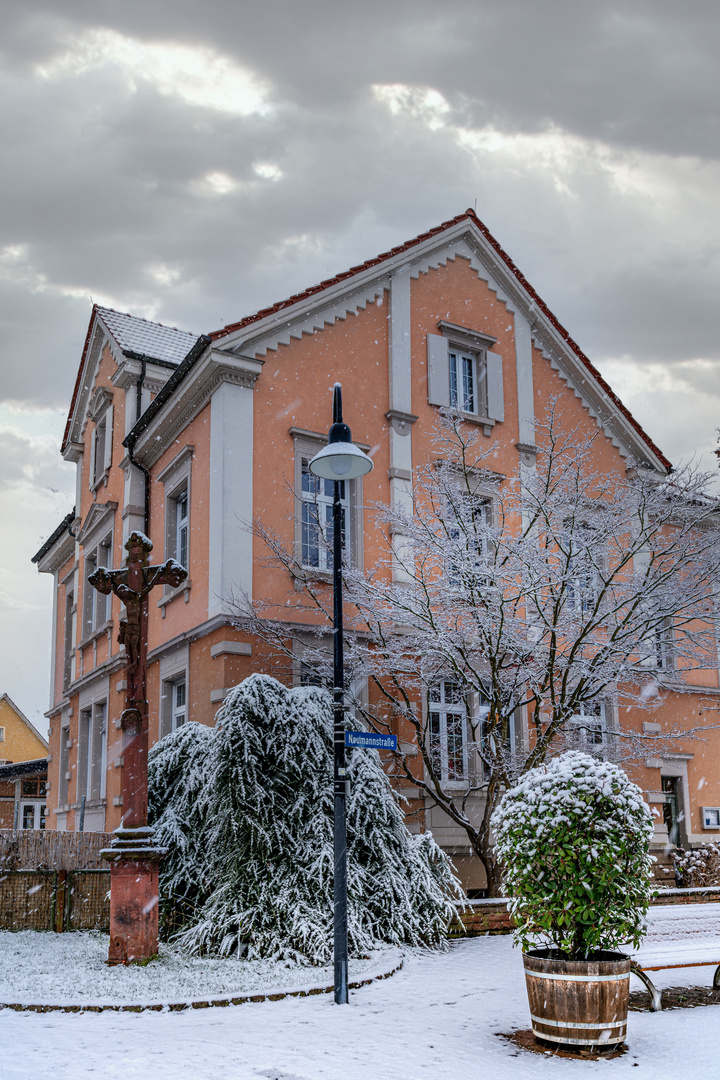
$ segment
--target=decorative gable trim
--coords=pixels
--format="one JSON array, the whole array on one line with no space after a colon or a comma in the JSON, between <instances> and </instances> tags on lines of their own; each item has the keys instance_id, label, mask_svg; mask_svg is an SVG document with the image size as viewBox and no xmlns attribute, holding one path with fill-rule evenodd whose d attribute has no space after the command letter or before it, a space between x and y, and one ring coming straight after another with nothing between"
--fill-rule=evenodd
<instances>
[{"instance_id":1,"label":"decorative gable trim","mask_svg":"<svg viewBox=\"0 0 720 1080\"><path fill-rule=\"evenodd\" d=\"M119 504L113 500L106 503L94 503L88 512L77 537L78 542L83 546L87 545L95 532L100 532L111 523Z\"/></svg>"}]
</instances>

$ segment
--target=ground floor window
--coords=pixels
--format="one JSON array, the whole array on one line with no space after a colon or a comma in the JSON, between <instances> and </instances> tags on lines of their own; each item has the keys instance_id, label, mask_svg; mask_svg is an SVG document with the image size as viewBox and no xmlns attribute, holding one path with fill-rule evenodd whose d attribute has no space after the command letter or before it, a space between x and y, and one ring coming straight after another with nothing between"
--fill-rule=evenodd
<instances>
[{"instance_id":1,"label":"ground floor window","mask_svg":"<svg viewBox=\"0 0 720 1080\"><path fill-rule=\"evenodd\" d=\"M44 803L36 802L22 802L20 807L19 824L22 829L45 829L46 811L46 807Z\"/></svg>"},{"instance_id":2,"label":"ground floor window","mask_svg":"<svg viewBox=\"0 0 720 1080\"><path fill-rule=\"evenodd\" d=\"M184 724L186 720L186 680L183 678L175 681L172 685L172 731L176 730Z\"/></svg>"},{"instance_id":3,"label":"ground floor window","mask_svg":"<svg viewBox=\"0 0 720 1080\"><path fill-rule=\"evenodd\" d=\"M437 776L444 782L463 781L467 779L468 773L467 711L462 688L453 682L443 680L431 688L429 694L428 725L430 759Z\"/></svg>"}]
</instances>

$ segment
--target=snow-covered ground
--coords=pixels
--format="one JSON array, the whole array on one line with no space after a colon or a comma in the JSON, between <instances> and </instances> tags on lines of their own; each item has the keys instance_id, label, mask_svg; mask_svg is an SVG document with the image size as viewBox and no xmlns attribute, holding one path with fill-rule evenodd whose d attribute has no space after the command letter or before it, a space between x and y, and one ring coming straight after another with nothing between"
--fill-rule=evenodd
<instances>
[{"instance_id":1,"label":"snow-covered ground","mask_svg":"<svg viewBox=\"0 0 720 1080\"><path fill-rule=\"evenodd\" d=\"M106 966L108 935L98 933L51 934L32 931L0 932L0 1002L28 1004L90 1004L123 1003L148 1005L158 1002L166 1004L333 985L332 967L285 966L265 961L239 961L228 959L191 957L162 944L159 959L143 967ZM388 949L371 954L366 959L352 960L349 969L350 982L393 970L402 959L399 950Z\"/></svg>"},{"instance_id":2,"label":"snow-covered ground","mask_svg":"<svg viewBox=\"0 0 720 1080\"><path fill-rule=\"evenodd\" d=\"M530 1027L520 953L506 936L458 941L442 954L409 953L402 972L352 993L350 1006L336 1006L329 995L185 1012L72 1014L0 1011L0 1075L3 1080L197 1080L435 1080L507 1080L603 1077L660 1080L686 1072L694 1080L715 1080L720 1074L720 1006L661 1013L630 1013L627 1055L612 1061L587 1062L543 1057L516 1049L496 1034ZM712 968L658 973L659 985L710 984ZM73 984L73 970L67 970L68 988Z\"/></svg>"}]
</instances>

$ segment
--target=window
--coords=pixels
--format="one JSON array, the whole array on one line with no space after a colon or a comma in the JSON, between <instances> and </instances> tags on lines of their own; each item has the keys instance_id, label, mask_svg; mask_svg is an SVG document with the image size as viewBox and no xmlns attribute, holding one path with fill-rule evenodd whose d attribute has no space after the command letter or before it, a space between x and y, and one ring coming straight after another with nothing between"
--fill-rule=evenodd
<instances>
[{"instance_id":1,"label":"window","mask_svg":"<svg viewBox=\"0 0 720 1080\"><path fill-rule=\"evenodd\" d=\"M493 424L504 420L504 405L502 357L492 350L497 340L486 334L443 321L438 324L442 334L427 334L428 399L431 404L459 409L470 418L474 417L486 426L485 434L491 434Z\"/></svg>"},{"instance_id":2,"label":"window","mask_svg":"<svg viewBox=\"0 0 720 1080\"><path fill-rule=\"evenodd\" d=\"M5 740L5 729L4 727L0 727L0 742L4 742Z\"/></svg>"},{"instance_id":3,"label":"window","mask_svg":"<svg viewBox=\"0 0 720 1080\"><path fill-rule=\"evenodd\" d=\"M165 559L174 559L189 571L191 538L190 527L190 519L192 511L192 491L191 480L194 445L185 445L159 474L158 479L164 486L165 496ZM186 580L178 590L166 585L162 597L158 602L165 618L165 604L180 593L184 594L186 602L189 602L190 581Z\"/></svg>"},{"instance_id":4,"label":"window","mask_svg":"<svg viewBox=\"0 0 720 1080\"><path fill-rule=\"evenodd\" d=\"M65 596L64 652L63 669L63 689L66 690L72 681L74 673L74 621L75 617L74 600L74 592L67 588Z\"/></svg>"},{"instance_id":5,"label":"window","mask_svg":"<svg viewBox=\"0 0 720 1080\"><path fill-rule=\"evenodd\" d=\"M577 522L567 522L565 536L566 582L566 594L569 607L584 617L590 614L596 605L602 584L600 579L602 555L596 533L591 525L584 525Z\"/></svg>"},{"instance_id":6,"label":"window","mask_svg":"<svg viewBox=\"0 0 720 1080\"><path fill-rule=\"evenodd\" d=\"M188 507L189 503L187 487L179 493L173 497L175 525L175 553L174 557L183 567L187 568L188 550Z\"/></svg>"},{"instance_id":7,"label":"window","mask_svg":"<svg viewBox=\"0 0 720 1080\"><path fill-rule=\"evenodd\" d=\"M654 651L653 656L654 665L658 670L669 671L674 668L673 643L673 636L671 619L662 619L660 624L655 627L653 638Z\"/></svg>"},{"instance_id":8,"label":"window","mask_svg":"<svg viewBox=\"0 0 720 1080\"><path fill-rule=\"evenodd\" d=\"M292 427L288 430L294 441L294 471L295 513L294 548L296 564L305 571L332 572L333 516L334 481L317 478L309 471L309 463L315 455L327 443L327 437L308 430ZM342 538L345 557L360 569L363 564L363 508L362 503L363 479L340 482ZM370 447L357 441L356 445L366 452Z\"/></svg>"},{"instance_id":9,"label":"window","mask_svg":"<svg viewBox=\"0 0 720 1080\"><path fill-rule=\"evenodd\" d=\"M467 710L461 688L449 681L442 681L429 690L428 726L429 744L429 755L436 774L442 782L461 782L466 780L468 775Z\"/></svg>"},{"instance_id":10,"label":"window","mask_svg":"<svg viewBox=\"0 0 720 1080\"><path fill-rule=\"evenodd\" d=\"M487 392L485 358L484 353L473 354L449 351L449 406L465 412L483 416L487 414Z\"/></svg>"},{"instance_id":11,"label":"window","mask_svg":"<svg viewBox=\"0 0 720 1080\"><path fill-rule=\"evenodd\" d=\"M62 726L60 730L59 788L58 793L58 806L65 806L68 802L69 759L69 752L71 743L68 726Z\"/></svg>"},{"instance_id":12,"label":"window","mask_svg":"<svg viewBox=\"0 0 720 1080\"><path fill-rule=\"evenodd\" d=\"M107 741L106 702L99 702L88 708L83 709L80 714L78 749L78 777L77 802L84 796L90 801L97 801L105 798Z\"/></svg>"},{"instance_id":13,"label":"window","mask_svg":"<svg viewBox=\"0 0 720 1080\"><path fill-rule=\"evenodd\" d=\"M172 683L171 694L172 707L171 722L171 730L175 731L185 723L186 719L186 682L184 678Z\"/></svg>"},{"instance_id":14,"label":"window","mask_svg":"<svg viewBox=\"0 0 720 1080\"><path fill-rule=\"evenodd\" d=\"M91 410L91 418L95 418L95 426L92 436L89 485L92 489L99 485L104 478L111 465L112 459L113 407L106 403L112 399L108 392L101 389L96 396L95 404Z\"/></svg>"},{"instance_id":15,"label":"window","mask_svg":"<svg viewBox=\"0 0 720 1080\"><path fill-rule=\"evenodd\" d=\"M46 806L40 802L22 802L21 807L20 825L22 829L45 829L46 825Z\"/></svg>"},{"instance_id":16,"label":"window","mask_svg":"<svg viewBox=\"0 0 720 1080\"><path fill-rule=\"evenodd\" d=\"M333 564L333 506L335 481L317 477L310 472L309 465L310 457L303 457L301 463L301 560L303 567L316 569L331 573ZM340 481L342 543L346 559L350 554L349 549L347 524L349 513L348 482Z\"/></svg>"},{"instance_id":17,"label":"window","mask_svg":"<svg viewBox=\"0 0 720 1080\"><path fill-rule=\"evenodd\" d=\"M86 547L85 554L84 637L89 636L101 627L110 619L111 607L111 595L106 595L93 588L88 579L99 567L109 568L111 564L112 536L107 536L97 547L89 551Z\"/></svg>"},{"instance_id":18,"label":"window","mask_svg":"<svg viewBox=\"0 0 720 1080\"><path fill-rule=\"evenodd\" d=\"M480 493L470 495L459 492L455 504L447 507L447 534L451 544L457 547L457 558L451 558L447 571L450 584L472 589L489 584L488 565L490 550L490 532L493 522L493 502L491 497Z\"/></svg>"},{"instance_id":19,"label":"window","mask_svg":"<svg viewBox=\"0 0 720 1080\"><path fill-rule=\"evenodd\" d=\"M579 737L579 741L590 750L606 745L607 739L607 731L605 709L604 703L599 702L593 702L582 705L582 711L572 717L572 724Z\"/></svg>"}]
</instances>

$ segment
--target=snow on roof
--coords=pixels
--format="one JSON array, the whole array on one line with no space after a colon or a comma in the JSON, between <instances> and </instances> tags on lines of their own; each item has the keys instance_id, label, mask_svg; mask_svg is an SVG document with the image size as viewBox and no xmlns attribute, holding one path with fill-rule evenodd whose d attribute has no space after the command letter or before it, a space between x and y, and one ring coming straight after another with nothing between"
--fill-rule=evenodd
<instances>
[{"instance_id":1,"label":"snow on roof","mask_svg":"<svg viewBox=\"0 0 720 1080\"><path fill-rule=\"evenodd\" d=\"M194 344L198 335L107 308L97 306L97 313L123 350L139 353L154 359L179 364Z\"/></svg>"}]
</instances>

